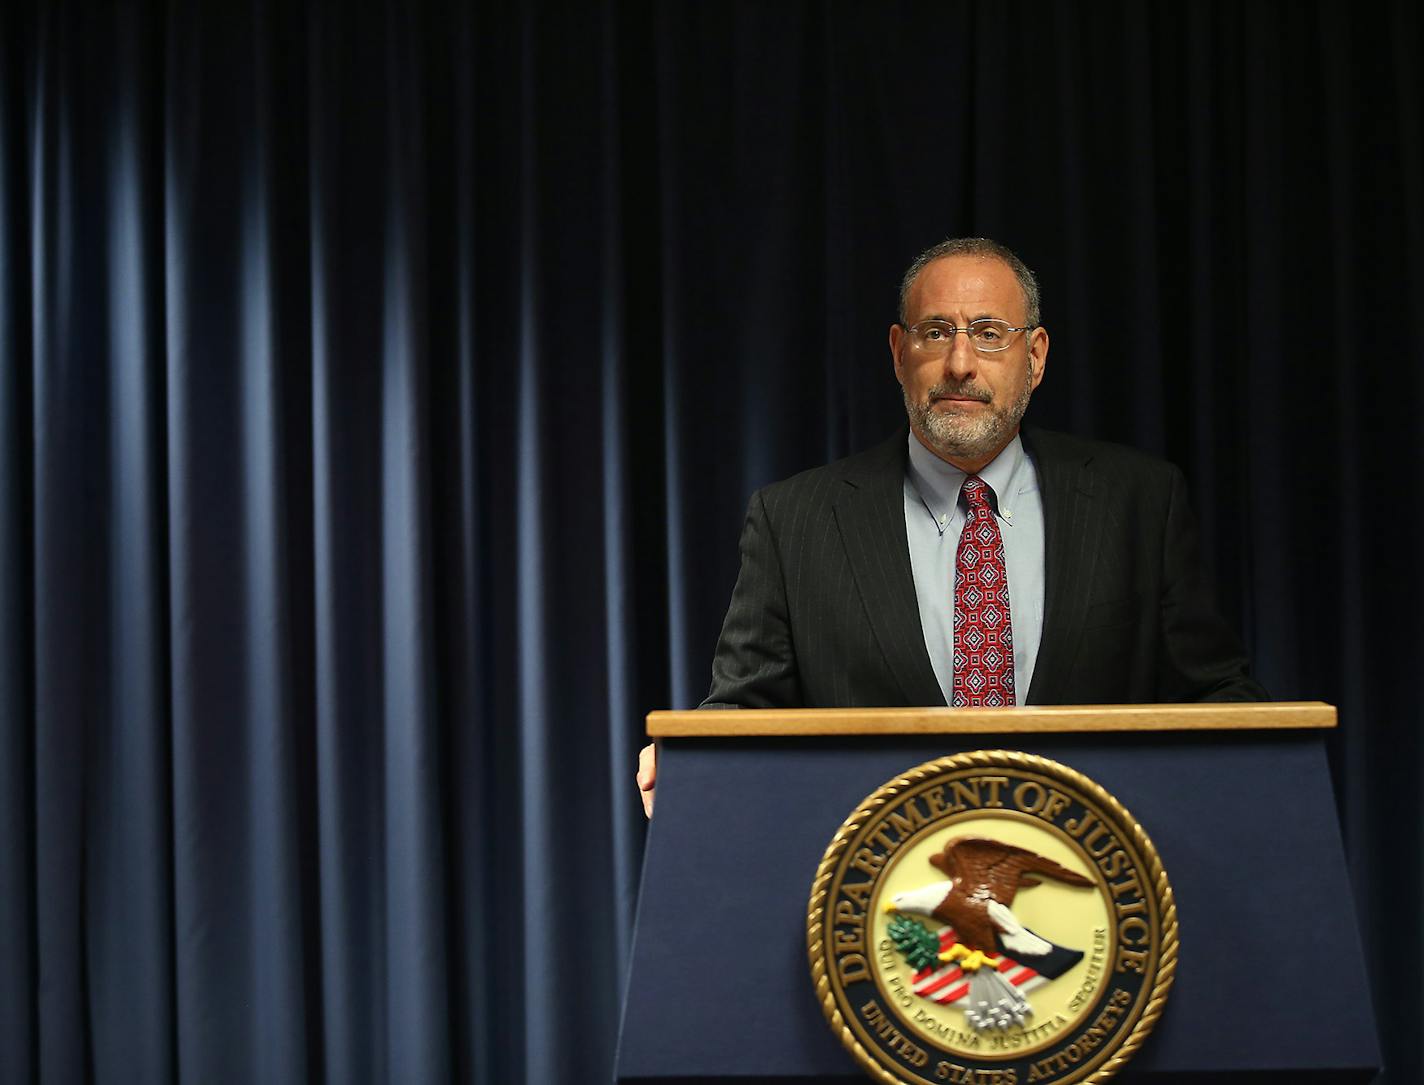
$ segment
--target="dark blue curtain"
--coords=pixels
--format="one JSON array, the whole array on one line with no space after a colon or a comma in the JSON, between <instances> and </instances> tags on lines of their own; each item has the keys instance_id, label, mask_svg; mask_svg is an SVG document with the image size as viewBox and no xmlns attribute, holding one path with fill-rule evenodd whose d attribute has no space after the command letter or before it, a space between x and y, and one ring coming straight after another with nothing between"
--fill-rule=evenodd
<instances>
[{"instance_id":1,"label":"dark blue curtain","mask_svg":"<svg viewBox=\"0 0 1424 1085\"><path fill-rule=\"evenodd\" d=\"M1354 878L1360 916L1393 1083L1421 1077L1421 714L1411 660L1424 646L1424 578L1417 563L1424 491L1424 31L1413 5L936 4L306 5L9 4L0 9L0 1074L4 1082L592 1082L608 1078L640 860L643 817L630 779L646 710L697 703L733 578L741 513L753 487L880 439L903 418L884 342L902 266L944 235L983 233L1012 244L1041 274L1053 351L1031 418L1168 456L1188 470L1225 609L1240 621L1273 694L1340 705L1332 757Z\"/></svg>"}]
</instances>

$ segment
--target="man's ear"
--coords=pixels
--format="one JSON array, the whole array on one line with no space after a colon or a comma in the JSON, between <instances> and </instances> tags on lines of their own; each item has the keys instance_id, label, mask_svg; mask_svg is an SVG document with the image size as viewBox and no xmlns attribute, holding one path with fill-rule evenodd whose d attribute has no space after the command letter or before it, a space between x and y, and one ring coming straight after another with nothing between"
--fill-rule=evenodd
<instances>
[{"instance_id":1,"label":"man's ear","mask_svg":"<svg viewBox=\"0 0 1424 1085\"><path fill-rule=\"evenodd\" d=\"M892 323L889 329L888 341L897 381L903 385L903 375L901 361L901 347L906 333L904 328L899 323Z\"/></svg>"},{"instance_id":2,"label":"man's ear","mask_svg":"<svg viewBox=\"0 0 1424 1085\"><path fill-rule=\"evenodd\" d=\"M1049 336L1045 328L1041 326L1036 328L1030 333L1029 350L1029 361L1033 374L1031 384L1031 388L1036 390L1043 377L1049 348Z\"/></svg>"}]
</instances>

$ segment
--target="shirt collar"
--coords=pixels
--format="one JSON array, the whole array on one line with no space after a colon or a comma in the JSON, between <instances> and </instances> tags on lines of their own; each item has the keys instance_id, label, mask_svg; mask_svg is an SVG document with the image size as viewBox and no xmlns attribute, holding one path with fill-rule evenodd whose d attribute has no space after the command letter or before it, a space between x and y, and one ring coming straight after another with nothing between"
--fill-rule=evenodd
<instances>
[{"instance_id":1,"label":"shirt collar","mask_svg":"<svg viewBox=\"0 0 1424 1085\"><path fill-rule=\"evenodd\" d=\"M968 474L929 451L910 430L908 435L909 447L907 473L925 505L936 520L946 524L958 506L960 491ZM1006 504L1010 513L1013 507L1012 498L1018 494L1021 471L1026 459L1020 435L1016 433L1009 444L977 474L988 486L993 496L992 504L1002 520Z\"/></svg>"}]
</instances>

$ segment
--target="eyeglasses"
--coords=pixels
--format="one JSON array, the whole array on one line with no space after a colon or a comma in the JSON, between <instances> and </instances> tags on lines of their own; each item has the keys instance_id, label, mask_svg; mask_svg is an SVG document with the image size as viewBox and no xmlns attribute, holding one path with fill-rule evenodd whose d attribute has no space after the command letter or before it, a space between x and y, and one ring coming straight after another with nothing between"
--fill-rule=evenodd
<instances>
[{"instance_id":1,"label":"eyeglasses","mask_svg":"<svg viewBox=\"0 0 1424 1085\"><path fill-rule=\"evenodd\" d=\"M1006 321L993 318L981 318L970 322L968 327L960 328L949 322L937 319L924 320L912 326L900 325L908 331L911 348L932 357L944 356L952 350L955 335L962 332L967 335L974 350L980 354L994 354L1005 350L1012 344L1014 333L1033 330L1036 326L1013 327Z\"/></svg>"}]
</instances>

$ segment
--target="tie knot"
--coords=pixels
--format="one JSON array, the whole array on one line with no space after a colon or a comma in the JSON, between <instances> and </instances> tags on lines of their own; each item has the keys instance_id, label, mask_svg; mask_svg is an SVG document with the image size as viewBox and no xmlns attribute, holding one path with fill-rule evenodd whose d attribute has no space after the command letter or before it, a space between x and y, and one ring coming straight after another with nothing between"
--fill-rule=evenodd
<instances>
[{"instance_id":1,"label":"tie knot","mask_svg":"<svg viewBox=\"0 0 1424 1085\"><path fill-rule=\"evenodd\" d=\"M971 512L989 508L988 496L989 488L983 480L975 474L967 477L962 487L962 491L968 507Z\"/></svg>"}]
</instances>

